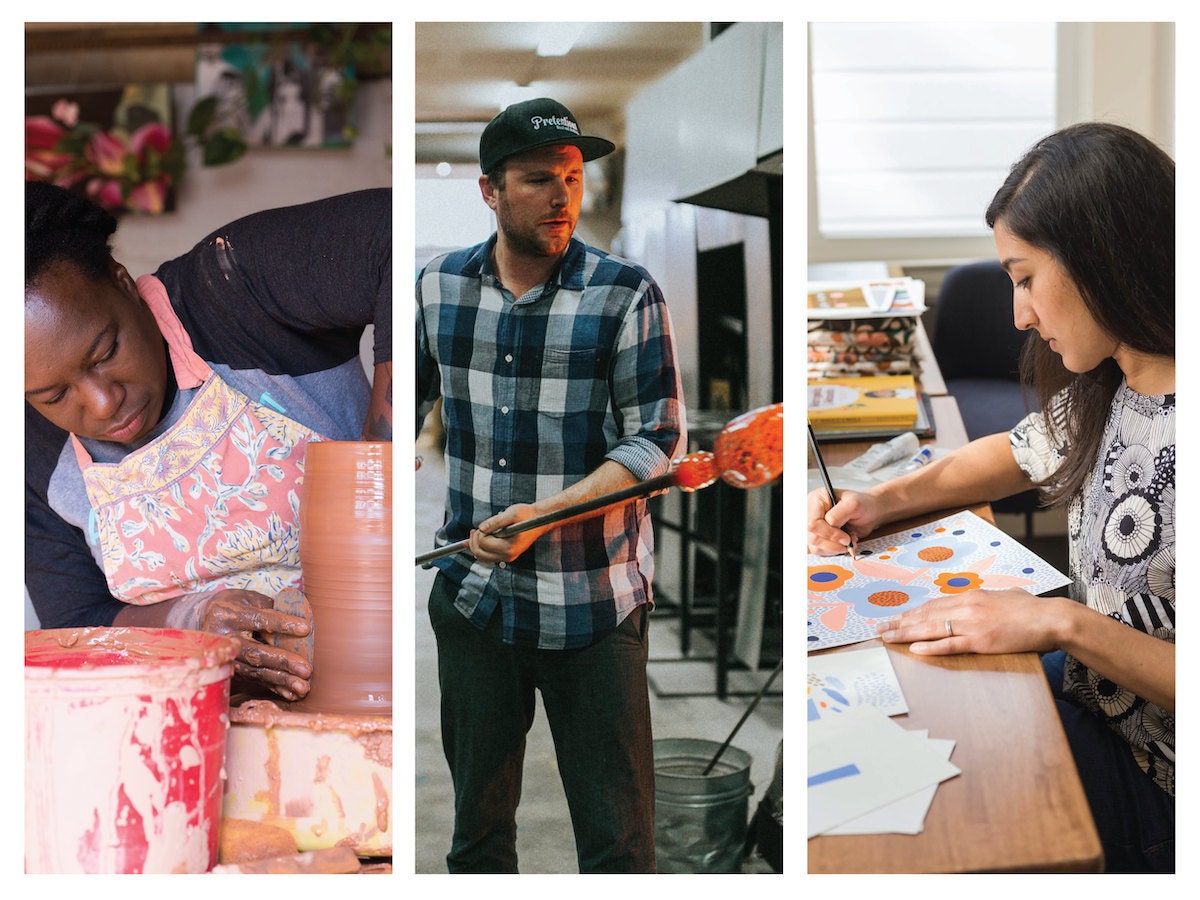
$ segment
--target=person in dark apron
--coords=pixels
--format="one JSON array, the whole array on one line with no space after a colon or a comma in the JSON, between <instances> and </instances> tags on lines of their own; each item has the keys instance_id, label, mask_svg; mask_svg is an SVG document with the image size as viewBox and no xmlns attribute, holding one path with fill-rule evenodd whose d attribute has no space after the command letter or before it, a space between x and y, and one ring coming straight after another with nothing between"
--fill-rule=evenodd
<instances>
[{"instance_id":1,"label":"person in dark apron","mask_svg":"<svg viewBox=\"0 0 1200 900\"><path fill-rule=\"evenodd\" d=\"M291 701L308 694L311 663L285 645L310 633L305 618L276 608L276 599L303 587L299 558L298 518L306 445L313 440L390 440L390 190L367 191L248 216L211 234L187 254L137 279L113 258L108 242L117 225L109 214L69 191L30 181L27 186L25 329L26 467L26 581L42 627L97 625L183 628L243 636L234 675ZM373 390L359 359L359 343L366 325L375 326L375 382Z\"/></svg>"}]
</instances>

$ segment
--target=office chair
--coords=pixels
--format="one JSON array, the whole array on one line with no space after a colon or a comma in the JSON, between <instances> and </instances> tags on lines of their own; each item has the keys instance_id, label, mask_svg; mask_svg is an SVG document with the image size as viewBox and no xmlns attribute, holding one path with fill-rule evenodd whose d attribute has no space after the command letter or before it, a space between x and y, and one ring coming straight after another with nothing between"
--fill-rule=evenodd
<instances>
[{"instance_id":1,"label":"office chair","mask_svg":"<svg viewBox=\"0 0 1200 900\"><path fill-rule=\"evenodd\" d=\"M987 261L956 266L947 272L938 291L932 348L950 396L955 396L969 440L1011 429L1037 404L1032 394L1025 398L1018 377L1018 359L1027 334L1014 327L1012 307L1012 283L998 261ZM992 503L994 512L1024 514L1027 543L1033 534L1033 513L1038 507L1037 492L1032 490Z\"/></svg>"}]
</instances>

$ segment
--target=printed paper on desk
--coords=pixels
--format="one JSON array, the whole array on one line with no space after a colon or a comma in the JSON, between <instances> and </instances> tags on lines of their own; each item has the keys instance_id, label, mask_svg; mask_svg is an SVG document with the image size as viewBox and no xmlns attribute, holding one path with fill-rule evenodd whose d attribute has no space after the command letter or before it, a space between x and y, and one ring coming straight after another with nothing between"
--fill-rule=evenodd
<instances>
[{"instance_id":1,"label":"printed paper on desk","mask_svg":"<svg viewBox=\"0 0 1200 900\"><path fill-rule=\"evenodd\" d=\"M960 770L930 749L927 741L909 732L872 706L860 706L840 716L833 716L808 723L808 778L807 801L809 838L959 774Z\"/></svg>"},{"instance_id":2,"label":"printed paper on desk","mask_svg":"<svg viewBox=\"0 0 1200 900\"><path fill-rule=\"evenodd\" d=\"M868 649L809 657L807 677L808 722L830 715L838 715L847 710L864 704L874 706L889 716L900 715L909 711L886 647L873 647Z\"/></svg>"},{"instance_id":3,"label":"printed paper on desk","mask_svg":"<svg viewBox=\"0 0 1200 900\"><path fill-rule=\"evenodd\" d=\"M936 784L831 829L824 833L831 835L853 835L894 833L914 835L923 832L924 823L937 790ZM949 760L956 741L944 739L928 739L926 731L915 731L910 733L927 740L929 749L938 754L939 758Z\"/></svg>"},{"instance_id":4,"label":"printed paper on desk","mask_svg":"<svg viewBox=\"0 0 1200 900\"><path fill-rule=\"evenodd\" d=\"M1037 595L1067 585L1070 580L1006 533L966 510L910 530L858 543L855 560L846 555L831 557L808 555L808 647L810 651L869 640L876 637L876 625L937 597L978 589L1023 589Z\"/></svg>"}]
</instances>

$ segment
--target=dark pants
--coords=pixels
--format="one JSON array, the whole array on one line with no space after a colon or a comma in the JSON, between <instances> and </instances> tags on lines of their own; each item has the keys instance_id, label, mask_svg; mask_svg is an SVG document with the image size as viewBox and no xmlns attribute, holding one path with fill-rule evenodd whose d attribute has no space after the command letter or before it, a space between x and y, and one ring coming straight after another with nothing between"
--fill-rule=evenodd
<instances>
[{"instance_id":1,"label":"dark pants","mask_svg":"<svg viewBox=\"0 0 1200 900\"><path fill-rule=\"evenodd\" d=\"M1107 872L1175 872L1175 801L1137 765L1125 740L1105 724L1102 719L1064 696L1062 691L1065 659L1065 652L1043 654L1042 660L1102 844Z\"/></svg>"},{"instance_id":2,"label":"dark pants","mask_svg":"<svg viewBox=\"0 0 1200 900\"><path fill-rule=\"evenodd\" d=\"M540 690L556 750L558 765L570 812L580 872L655 872L653 747L646 673L648 646L645 608L636 609L619 627L589 647L576 650L535 650L501 643L499 609L484 632L474 627L454 607L455 586L439 573L429 596L429 615L437 639L443 746L455 788L455 828L447 863L450 872L517 872L515 812L520 798L526 736L534 720L536 690Z\"/></svg>"}]
</instances>

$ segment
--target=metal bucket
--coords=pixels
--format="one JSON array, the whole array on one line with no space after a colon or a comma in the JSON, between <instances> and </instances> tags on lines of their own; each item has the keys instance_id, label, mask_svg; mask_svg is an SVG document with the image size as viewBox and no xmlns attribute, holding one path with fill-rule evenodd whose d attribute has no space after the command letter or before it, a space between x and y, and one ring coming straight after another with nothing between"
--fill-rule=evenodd
<instances>
[{"instance_id":1,"label":"metal bucket","mask_svg":"<svg viewBox=\"0 0 1200 900\"><path fill-rule=\"evenodd\" d=\"M30 873L206 873L217 861L225 743L229 724L230 681L238 644L225 636L190 631L134 628L66 628L25 633L25 869Z\"/></svg>"},{"instance_id":2,"label":"metal bucket","mask_svg":"<svg viewBox=\"0 0 1200 900\"><path fill-rule=\"evenodd\" d=\"M660 873L740 873L748 820L748 799L754 790L749 778L752 759L748 753L733 746L727 747L710 773L702 774L721 746L716 742L700 739L663 739L654 741L656 817L655 834L657 868Z\"/></svg>"}]
</instances>

